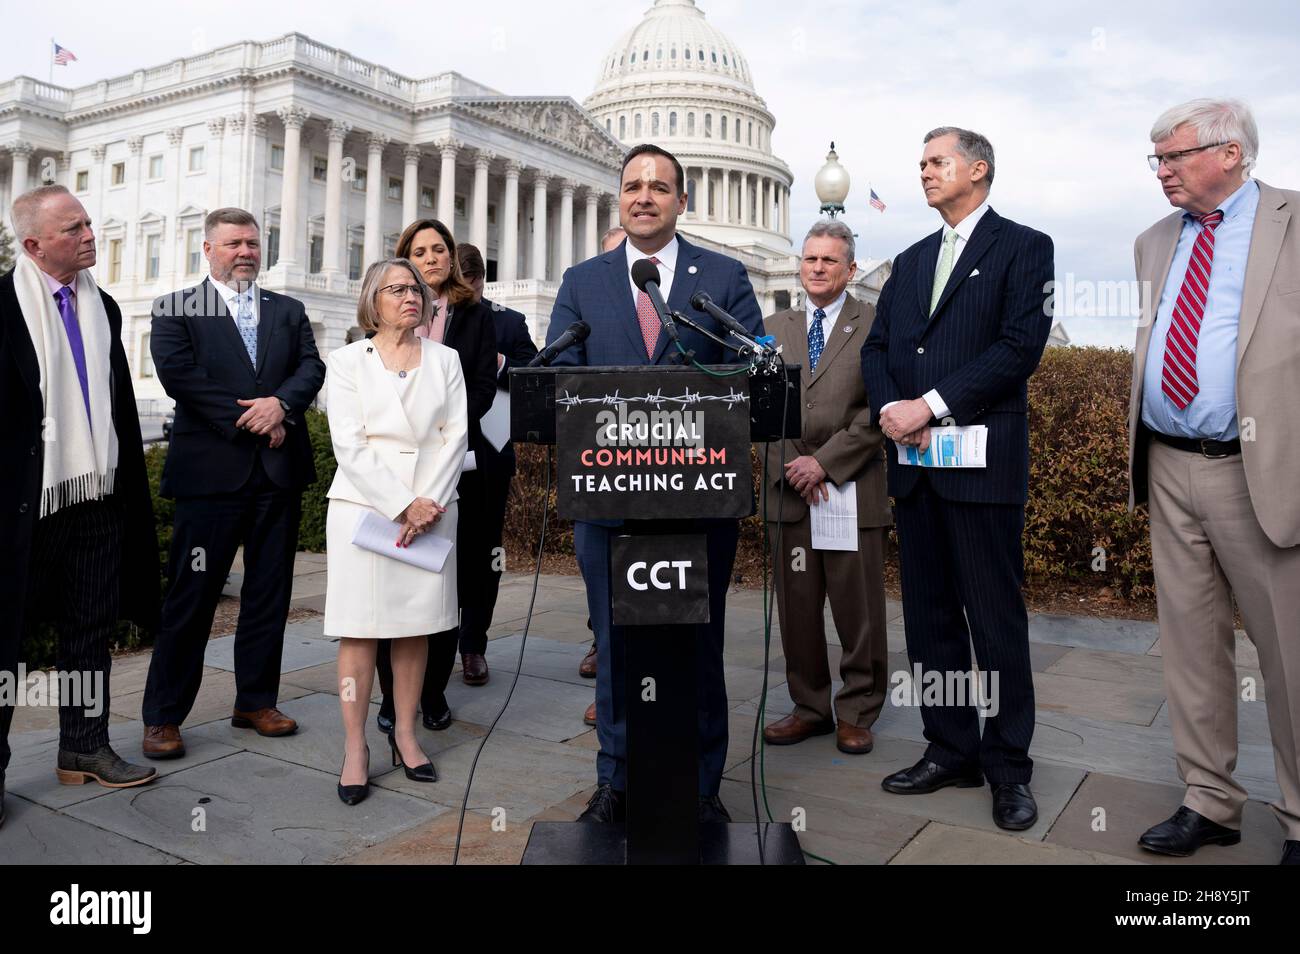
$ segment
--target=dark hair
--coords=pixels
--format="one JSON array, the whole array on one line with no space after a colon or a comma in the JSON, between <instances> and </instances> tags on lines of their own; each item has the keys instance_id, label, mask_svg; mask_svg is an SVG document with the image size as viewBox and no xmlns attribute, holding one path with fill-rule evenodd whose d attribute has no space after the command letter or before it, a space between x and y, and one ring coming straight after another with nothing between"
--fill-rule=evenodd
<instances>
[{"instance_id":1,"label":"dark hair","mask_svg":"<svg viewBox=\"0 0 1300 954\"><path fill-rule=\"evenodd\" d=\"M245 210L233 207L226 207L213 210L206 217L204 224L204 237L208 238L218 224L229 224L241 226L251 225L255 228L259 228L257 220L252 214Z\"/></svg>"},{"instance_id":2,"label":"dark hair","mask_svg":"<svg viewBox=\"0 0 1300 954\"><path fill-rule=\"evenodd\" d=\"M645 143L635 146L626 153L623 159L620 171L621 178L628 164L637 156L646 155L662 156L670 160L676 175L677 183L677 194L682 195L685 190L685 180L682 166L675 156L663 148L651 143Z\"/></svg>"},{"instance_id":3,"label":"dark hair","mask_svg":"<svg viewBox=\"0 0 1300 954\"><path fill-rule=\"evenodd\" d=\"M458 259L456 243L449 229L437 219L420 219L407 226L400 236L394 253L396 258L411 259L410 253L415 237L420 232L430 228L437 231L447 246L450 258L450 268L448 278L441 290L434 289L435 294L447 298L448 305L453 307L472 302L476 295L463 277Z\"/></svg>"},{"instance_id":4,"label":"dark hair","mask_svg":"<svg viewBox=\"0 0 1300 954\"><path fill-rule=\"evenodd\" d=\"M486 275L486 270L483 258L478 248L472 244L462 243L456 249L456 253L459 263L462 276L467 282Z\"/></svg>"}]
</instances>

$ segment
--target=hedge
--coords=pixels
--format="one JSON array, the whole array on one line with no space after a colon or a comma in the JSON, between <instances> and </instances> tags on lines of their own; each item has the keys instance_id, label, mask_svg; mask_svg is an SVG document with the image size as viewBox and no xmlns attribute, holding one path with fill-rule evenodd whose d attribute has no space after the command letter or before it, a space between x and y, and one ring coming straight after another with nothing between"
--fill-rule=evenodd
<instances>
[{"instance_id":1,"label":"hedge","mask_svg":"<svg viewBox=\"0 0 1300 954\"><path fill-rule=\"evenodd\" d=\"M1132 354L1121 349L1049 348L1029 383L1031 472L1024 541L1026 572L1036 582L1090 582L1129 597L1150 598L1154 589L1146 511L1127 513L1127 412ZM518 445L518 473L508 500L505 533L508 568L519 570L532 567L542 520L541 505L546 481L547 449L539 446ZM326 492L336 469L325 415L314 410L306 414L319 480L304 493L299 548L322 553L325 547ZM146 453L159 547L160 594L165 591L166 562L175 505L157 494L166 447L157 444ZM735 571L737 582L751 586L762 580L762 522L757 515L743 521ZM558 519L554 485L548 497L549 523L546 554L555 559L574 557L572 523ZM53 659L52 635L45 633L31 635L26 658ZM128 634L124 627L116 643L130 648L150 641L148 635ZM755 493L758 489L758 456L753 454Z\"/></svg>"}]
</instances>

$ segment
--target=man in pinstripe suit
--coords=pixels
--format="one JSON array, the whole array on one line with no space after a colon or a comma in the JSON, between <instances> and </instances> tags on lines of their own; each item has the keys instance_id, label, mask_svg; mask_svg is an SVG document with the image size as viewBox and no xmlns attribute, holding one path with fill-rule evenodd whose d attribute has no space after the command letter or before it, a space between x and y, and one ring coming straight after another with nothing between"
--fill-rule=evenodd
<instances>
[{"instance_id":1,"label":"man in pinstripe suit","mask_svg":"<svg viewBox=\"0 0 1300 954\"><path fill-rule=\"evenodd\" d=\"M1027 380L1038 364L1050 329L1053 246L1050 237L999 216L987 203L994 172L993 148L985 137L967 130L942 126L927 134L920 170L926 201L942 215L944 227L899 254L877 305L876 320L862 350L862 370L870 404L890 444L888 478L898 531L906 637L910 660L927 681L941 676L946 687L971 670L971 643L983 680L993 690L982 735L971 691L921 708L928 747L916 765L883 779L882 787L895 794L925 794L947 786L982 787L986 775L992 785L994 821L1002 828L1019 831L1033 826L1038 814L1029 786L1033 765L1028 752L1034 726L1034 701L1025 607L1021 591L1023 572L1022 535L1028 478ZM939 470L896 463L898 444L928 448L934 423L988 426L985 468Z\"/></svg>"}]
</instances>

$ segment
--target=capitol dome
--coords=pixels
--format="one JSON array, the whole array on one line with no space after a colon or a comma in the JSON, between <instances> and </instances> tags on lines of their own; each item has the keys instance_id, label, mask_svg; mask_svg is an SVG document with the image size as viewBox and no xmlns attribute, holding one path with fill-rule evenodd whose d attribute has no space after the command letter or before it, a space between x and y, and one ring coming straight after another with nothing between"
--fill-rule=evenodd
<instances>
[{"instance_id":1,"label":"capitol dome","mask_svg":"<svg viewBox=\"0 0 1300 954\"><path fill-rule=\"evenodd\" d=\"M790 254L788 198L792 179L788 166L771 152L772 115L754 87L747 61L736 45L712 25L692 0L656 0L640 22L621 37L602 60L595 89L583 105L596 121L626 146L652 141L676 155L687 173L688 211L681 221L682 230L726 245L763 254Z\"/></svg>"}]
</instances>

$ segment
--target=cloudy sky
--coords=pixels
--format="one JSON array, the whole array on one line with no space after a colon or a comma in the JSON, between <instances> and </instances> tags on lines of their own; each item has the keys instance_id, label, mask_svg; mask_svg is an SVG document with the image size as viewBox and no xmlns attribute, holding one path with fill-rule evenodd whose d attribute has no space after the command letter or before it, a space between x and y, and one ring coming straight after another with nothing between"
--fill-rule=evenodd
<instances>
[{"instance_id":1,"label":"cloudy sky","mask_svg":"<svg viewBox=\"0 0 1300 954\"><path fill-rule=\"evenodd\" d=\"M1262 141L1257 177L1274 185L1300 189L1300 4L1293 0L1159 3L1060 0L1040 5L994 0L789 3L775 0L696 0L707 15L747 56L756 85L777 119L773 149L793 170L792 229L798 236L818 214L812 180L832 139L853 181L847 220L859 234L859 257L888 258L939 226L938 216L923 202L916 171L924 132L937 125L964 125L984 132L996 146L997 171L992 203L1001 213L1051 234L1055 241L1058 278L1075 292L1057 310L1075 342L1130 346L1133 322L1127 315L1087 316L1091 283L1132 280L1132 239L1169 209L1145 161L1151 122L1166 106L1197 96L1230 95L1245 99L1255 111ZM111 3L60 2L57 16L8 16L0 45L0 79L19 74L47 78L50 36L76 53L79 62L55 70L55 83L78 86L246 38L265 40L294 30L417 78L452 69L508 94L566 94L580 101L592 90L602 57L637 22L653 0L430 2L379 7L334 0L231 0L202 7L157 0L121 0ZM883 215L866 206L868 183L889 206Z\"/></svg>"}]
</instances>

